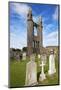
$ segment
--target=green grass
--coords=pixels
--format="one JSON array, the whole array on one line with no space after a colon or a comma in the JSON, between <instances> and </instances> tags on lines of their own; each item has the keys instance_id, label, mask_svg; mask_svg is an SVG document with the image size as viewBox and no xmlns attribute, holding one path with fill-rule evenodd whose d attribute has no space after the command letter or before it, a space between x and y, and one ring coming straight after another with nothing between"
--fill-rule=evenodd
<instances>
[{"instance_id":1,"label":"green grass","mask_svg":"<svg viewBox=\"0 0 61 90\"><path fill-rule=\"evenodd\" d=\"M12 61L11 59L10 64L10 87L20 87L25 85L26 69L26 65L28 61L29 63L29 58L26 59L28 60L24 60L18 61L14 60ZM58 80L59 82L58 77L58 58L57 55L55 60L56 62L56 69L57 71L54 75L50 76L48 74L48 67L49 63L48 65L48 60L47 58L47 62L44 69L46 76L46 80L45 80L41 82L39 80L39 76L41 72L41 67L39 66L40 62L41 61L37 59L37 58L36 56L36 60L35 60L37 64L37 76L38 84L41 85L52 85L59 84Z\"/></svg>"}]
</instances>

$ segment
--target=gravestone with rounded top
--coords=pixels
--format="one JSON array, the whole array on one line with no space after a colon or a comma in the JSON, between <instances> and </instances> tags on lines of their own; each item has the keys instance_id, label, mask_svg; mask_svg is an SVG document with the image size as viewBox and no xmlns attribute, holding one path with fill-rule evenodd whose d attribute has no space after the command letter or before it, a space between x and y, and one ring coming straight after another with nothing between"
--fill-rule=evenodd
<instances>
[{"instance_id":1,"label":"gravestone with rounded top","mask_svg":"<svg viewBox=\"0 0 61 90\"><path fill-rule=\"evenodd\" d=\"M16 60L19 61L20 61L20 55L18 54L16 54Z\"/></svg>"},{"instance_id":2,"label":"gravestone with rounded top","mask_svg":"<svg viewBox=\"0 0 61 90\"><path fill-rule=\"evenodd\" d=\"M38 58L39 60L41 56L39 55L41 54L38 54Z\"/></svg>"},{"instance_id":3,"label":"gravestone with rounded top","mask_svg":"<svg viewBox=\"0 0 61 90\"><path fill-rule=\"evenodd\" d=\"M26 68L26 75L25 86L32 86L37 84L37 65L35 61L34 62L35 58L32 54L30 57L30 61L27 63Z\"/></svg>"},{"instance_id":4,"label":"gravestone with rounded top","mask_svg":"<svg viewBox=\"0 0 61 90\"><path fill-rule=\"evenodd\" d=\"M25 60L26 60L26 52L24 52L22 56L22 59Z\"/></svg>"},{"instance_id":5,"label":"gravestone with rounded top","mask_svg":"<svg viewBox=\"0 0 61 90\"><path fill-rule=\"evenodd\" d=\"M55 63L55 59L54 50L52 49L50 50L49 63L49 67L48 74L51 75L55 73L56 73Z\"/></svg>"}]
</instances>

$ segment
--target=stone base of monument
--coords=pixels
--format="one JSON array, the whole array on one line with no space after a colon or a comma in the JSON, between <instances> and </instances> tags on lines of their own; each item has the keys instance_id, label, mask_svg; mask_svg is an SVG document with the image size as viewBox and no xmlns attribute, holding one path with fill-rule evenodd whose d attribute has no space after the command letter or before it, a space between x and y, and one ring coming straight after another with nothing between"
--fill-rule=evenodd
<instances>
[{"instance_id":1,"label":"stone base of monument","mask_svg":"<svg viewBox=\"0 0 61 90\"><path fill-rule=\"evenodd\" d=\"M34 86L38 85L38 82L33 82L35 83L30 84L32 83L28 84L25 84L25 86Z\"/></svg>"},{"instance_id":2,"label":"stone base of monument","mask_svg":"<svg viewBox=\"0 0 61 90\"><path fill-rule=\"evenodd\" d=\"M42 81L46 79L46 78L45 74L40 74L39 81Z\"/></svg>"},{"instance_id":3,"label":"stone base of monument","mask_svg":"<svg viewBox=\"0 0 61 90\"><path fill-rule=\"evenodd\" d=\"M50 75L54 74L55 72L56 74L56 69L52 70L49 70L48 73Z\"/></svg>"}]
</instances>

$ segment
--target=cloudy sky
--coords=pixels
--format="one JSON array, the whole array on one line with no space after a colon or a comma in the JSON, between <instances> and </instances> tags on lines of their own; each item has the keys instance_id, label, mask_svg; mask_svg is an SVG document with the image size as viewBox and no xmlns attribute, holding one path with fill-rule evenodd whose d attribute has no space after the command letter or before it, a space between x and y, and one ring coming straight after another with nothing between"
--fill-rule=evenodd
<instances>
[{"instance_id":1,"label":"cloudy sky","mask_svg":"<svg viewBox=\"0 0 61 90\"><path fill-rule=\"evenodd\" d=\"M58 7L57 5L53 5L39 4L33 4L29 3L31 4L27 3L16 3L10 2L9 5L9 20L10 24L9 22L10 26L10 47L13 48L17 48L21 49L22 47L27 46L27 17L28 9L30 8L32 9L33 19L36 23L37 22L39 17L42 16L43 28L43 44L44 48L46 46L57 46L58 44L58 26L59 28L58 21Z\"/></svg>"}]
</instances>

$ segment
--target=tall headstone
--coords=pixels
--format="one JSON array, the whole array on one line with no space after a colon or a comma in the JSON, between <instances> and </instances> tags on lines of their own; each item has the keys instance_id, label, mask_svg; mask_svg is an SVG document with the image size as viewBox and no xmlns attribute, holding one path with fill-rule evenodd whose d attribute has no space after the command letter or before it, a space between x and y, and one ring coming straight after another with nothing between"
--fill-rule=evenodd
<instances>
[{"instance_id":1,"label":"tall headstone","mask_svg":"<svg viewBox=\"0 0 61 90\"><path fill-rule=\"evenodd\" d=\"M44 81L42 80L46 79L46 77L44 71L44 65L45 65L42 59L42 64L40 65L42 69L41 68L41 73L39 79L39 81Z\"/></svg>"},{"instance_id":2,"label":"tall headstone","mask_svg":"<svg viewBox=\"0 0 61 90\"><path fill-rule=\"evenodd\" d=\"M32 86L37 84L37 66L35 60L34 62L34 57L32 55L30 58L31 60L27 63L26 68L26 77L25 86Z\"/></svg>"},{"instance_id":3,"label":"tall headstone","mask_svg":"<svg viewBox=\"0 0 61 90\"><path fill-rule=\"evenodd\" d=\"M56 73L55 62L55 58L54 51L55 50L51 49L49 59L49 67L48 74L51 75L55 73Z\"/></svg>"},{"instance_id":4,"label":"tall headstone","mask_svg":"<svg viewBox=\"0 0 61 90\"><path fill-rule=\"evenodd\" d=\"M20 61L20 55L18 53L16 56L16 60L19 61Z\"/></svg>"},{"instance_id":5,"label":"tall headstone","mask_svg":"<svg viewBox=\"0 0 61 90\"><path fill-rule=\"evenodd\" d=\"M38 54L38 58L39 60L41 56L39 55L41 54Z\"/></svg>"},{"instance_id":6,"label":"tall headstone","mask_svg":"<svg viewBox=\"0 0 61 90\"><path fill-rule=\"evenodd\" d=\"M32 54L30 57L31 62L32 61L35 61L35 54Z\"/></svg>"},{"instance_id":7,"label":"tall headstone","mask_svg":"<svg viewBox=\"0 0 61 90\"><path fill-rule=\"evenodd\" d=\"M22 60L26 60L26 53L24 52L22 56Z\"/></svg>"}]
</instances>

